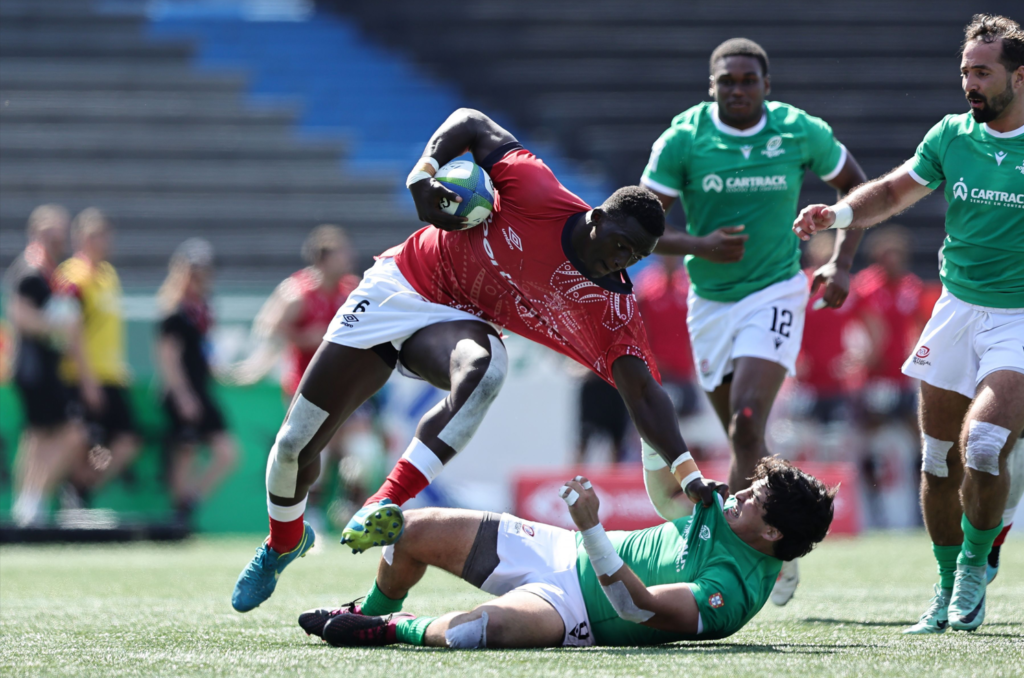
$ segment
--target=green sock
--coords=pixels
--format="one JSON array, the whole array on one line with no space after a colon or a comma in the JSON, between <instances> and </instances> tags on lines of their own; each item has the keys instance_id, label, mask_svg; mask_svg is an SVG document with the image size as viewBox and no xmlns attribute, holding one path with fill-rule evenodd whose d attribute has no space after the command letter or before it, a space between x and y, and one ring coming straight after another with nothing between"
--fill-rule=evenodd
<instances>
[{"instance_id":1,"label":"green sock","mask_svg":"<svg viewBox=\"0 0 1024 678\"><path fill-rule=\"evenodd\" d=\"M365 600L361 606L361 610L362 614L370 616L382 616L401 611L402 607L407 595L397 600L388 597L379 590L375 581L367 594Z\"/></svg>"},{"instance_id":2,"label":"green sock","mask_svg":"<svg viewBox=\"0 0 1024 678\"><path fill-rule=\"evenodd\" d=\"M1002 521L994 528L987 530L979 530L975 528L964 513L961 523L964 534L964 540L962 550L958 558L957 563L974 566L986 566L988 556L991 550L994 541L1002 529L1003 525Z\"/></svg>"},{"instance_id":3,"label":"green sock","mask_svg":"<svg viewBox=\"0 0 1024 678\"><path fill-rule=\"evenodd\" d=\"M942 546L934 544L932 546L933 553L938 563L938 570L940 578L940 585L941 589L952 590L954 583L957 561L962 546Z\"/></svg>"},{"instance_id":4,"label":"green sock","mask_svg":"<svg viewBox=\"0 0 1024 678\"><path fill-rule=\"evenodd\" d=\"M396 637L399 642L412 645L420 646L424 645L424 640L427 629L432 622L436 620L436 617L419 617L412 619L404 619L397 621L395 625L396 631Z\"/></svg>"}]
</instances>

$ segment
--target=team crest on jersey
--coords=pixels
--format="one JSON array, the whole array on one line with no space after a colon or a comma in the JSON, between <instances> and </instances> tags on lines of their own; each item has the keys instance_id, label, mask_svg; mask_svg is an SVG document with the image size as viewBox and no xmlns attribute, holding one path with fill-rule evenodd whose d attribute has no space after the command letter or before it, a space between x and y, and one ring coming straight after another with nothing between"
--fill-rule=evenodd
<instances>
[{"instance_id":1,"label":"team crest on jersey","mask_svg":"<svg viewBox=\"0 0 1024 678\"><path fill-rule=\"evenodd\" d=\"M930 361L926 360L930 354L930 349L928 346L922 345L916 352L913 358L913 363L919 365L925 366L926 365L931 365Z\"/></svg>"},{"instance_id":2,"label":"team crest on jersey","mask_svg":"<svg viewBox=\"0 0 1024 678\"><path fill-rule=\"evenodd\" d=\"M704 524L701 528L699 535L700 540L708 541L711 537L711 532L708 526Z\"/></svg>"},{"instance_id":3,"label":"team crest on jersey","mask_svg":"<svg viewBox=\"0 0 1024 678\"><path fill-rule=\"evenodd\" d=\"M769 158L774 158L785 153L785 149L781 148L783 140L781 136L776 135L770 138L766 144L766 148L762 152L762 154Z\"/></svg>"},{"instance_id":4,"label":"team crest on jersey","mask_svg":"<svg viewBox=\"0 0 1024 678\"><path fill-rule=\"evenodd\" d=\"M740 149L745 159L749 159L751 153L754 147L750 145L744 145Z\"/></svg>"},{"instance_id":5,"label":"team crest on jersey","mask_svg":"<svg viewBox=\"0 0 1024 678\"><path fill-rule=\"evenodd\" d=\"M1021 162L1023 163L1019 166L1014 167L1023 174L1024 174L1024 162Z\"/></svg>"},{"instance_id":6,"label":"team crest on jersey","mask_svg":"<svg viewBox=\"0 0 1024 678\"><path fill-rule=\"evenodd\" d=\"M708 603L710 607L715 609L720 608L724 606L724 596L719 592L710 595L708 599Z\"/></svg>"}]
</instances>

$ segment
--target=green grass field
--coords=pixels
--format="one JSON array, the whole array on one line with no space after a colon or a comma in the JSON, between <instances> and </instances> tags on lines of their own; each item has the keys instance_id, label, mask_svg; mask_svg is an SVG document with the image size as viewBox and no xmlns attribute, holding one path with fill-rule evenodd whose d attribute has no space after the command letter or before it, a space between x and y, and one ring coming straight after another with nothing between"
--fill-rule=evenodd
<instances>
[{"instance_id":1,"label":"green grass field","mask_svg":"<svg viewBox=\"0 0 1024 678\"><path fill-rule=\"evenodd\" d=\"M376 564L376 553L354 556L329 538L286 572L273 599L244 616L230 609L229 598L235 578L252 553L259 538L200 538L181 545L140 545L89 547L5 547L0 550L0 676L82 675L105 676L279 675L386 676L398 678L447 675L533 677L779 675L837 676L894 675L1021 676L1024 672L1024 539L1011 539L1005 547L1002 572L990 589L986 624L974 634L950 632L938 637L902 637L898 631L917 618L931 594L934 566L924 533L898 533L827 542L803 562L802 583L794 600L784 608L767 607L742 631L724 641L680 644L656 648L459 652L401 646L369 650L340 650L304 635L295 620L304 609L343 602L365 593ZM447 574L432 571L410 597L406 609L426 615L467 608L488 597Z\"/></svg>"}]
</instances>

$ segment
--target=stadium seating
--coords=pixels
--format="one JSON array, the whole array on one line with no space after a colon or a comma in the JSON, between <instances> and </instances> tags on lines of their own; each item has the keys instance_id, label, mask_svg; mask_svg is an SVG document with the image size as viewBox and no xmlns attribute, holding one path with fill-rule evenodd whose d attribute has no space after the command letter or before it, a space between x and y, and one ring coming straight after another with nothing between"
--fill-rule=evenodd
<instances>
[{"instance_id":1,"label":"stadium seating","mask_svg":"<svg viewBox=\"0 0 1024 678\"><path fill-rule=\"evenodd\" d=\"M273 284L299 266L298 245L311 227L325 221L343 223L353 231L365 259L410 231L412 212L394 200L395 180L388 176L363 176L343 170L344 139L303 139L295 132L301 101L279 97L255 102L247 97L247 74L239 69L200 73L193 66L194 47L186 40L155 40L147 34L148 19L139 12L144 3L121 4L129 13L101 13L87 0L2 0L0 4L0 222L4 235L0 250L0 267L6 266L23 245L24 222L32 208L43 202L61 202L74 211L95 204L111 213L119 229L114 260L127 287L152 286L165 275L167 256L180 241L193 234L209 237L217 249L221 280L245 286Z\"/></svg>"},{"instance_id":2,"label":"stadium seating","mask_svg":"<svg viewBox=\"0 0 1024 678\"><path fill-rule=\"evenodd\" d=\"M850 3L826 3L797 0L767 3L728 1L697 3L672 0L480 0L476 2L395 0L387 3L329 2L334 10L356 17L369 33L447 76L483 105L503 108L521 128L538 137L557 138L573 160L593 162L617 184L637 182L652 144L676 114L707 98L708 58L713 48L729 37L745 36L761 43L770 56L774 99L786 101L828 120L871 177L884 173L911 155L928 129L946 114L967 110L959 89L957 48L972 11L1019 14L1019 3L998 0L976 7L954 0L934 0L926 4L872 0ZM899 220L917 229L915 267L918 274L935 278L945 206L941 196L933 196ZM473 51L472 68L451 68L451 45ZM810 182L804 194L805 202L829 200L835 194L818 182Z\"/></svg>"}]
</instances>

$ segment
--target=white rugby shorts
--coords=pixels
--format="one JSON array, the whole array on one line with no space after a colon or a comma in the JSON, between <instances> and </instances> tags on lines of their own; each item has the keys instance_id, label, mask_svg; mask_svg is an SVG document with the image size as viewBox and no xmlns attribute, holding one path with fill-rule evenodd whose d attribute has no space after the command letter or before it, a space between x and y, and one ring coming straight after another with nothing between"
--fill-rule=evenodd
<instances>
[{"instance_id":1,"label":"white rugby shorts","mask_svg":"<svg viewBox=\"0 0 1024 678\"><path fill-rule=\"evenodd\" d=\"M434 324L461 320L486 321L465 311L429 301L420 295L403 276L392 257L377 259L373 266L365 272L362 280L335 315L324 336L325 341L358 349L370 349L380 344L391 343L396 350L401 350L403 343L420 329ZM500 328L488 322L499 333Z\"/></svg>"},{"instance_id":2,"label":"white rugby shorts","mask_svg":"<svg viewBox=\"0 0 1024 678\"><path fill-rule=\"evenodd\" d=\"M718 302L704 299L696 295L691 287L688 297L688 311L687 320L694 360L701 386L706 391L713 392L734 369L735 359L742 357L755 357L778 363L786 368L790 376L795 376L796 363L800 350L809 291L806 274L801 272L791 278L769 286L735 302Z\"/></svg>"},{"instance_id":3,"label":"white rugby shorts","mask_svg":"<svg viewBox=\"0 0 1024 678\"><path fill-rule=\"evenodd\" d=\"M971 399L975 397L978 385L986 377L996 371L1009 370L1024 373L1024 309L1002 309L977 306L959 300L944 288L915 348L902 367L903 374L942 389L957 392Z\"/></svg>"},{"instance_id":4,"label":"white rugby shorts","mask_svg":"<svg viewBox=\"0 0 1024 678\"><path fill-rule=\"evenodd\" d=\"M565 631L563 646L585 647L593 645L594 641L577 571L577 549L575 533L564 529L521 519L506 513L501 516L498 532L497 549L499 564L482 584L481 589L498 597L514 590L530 592L551 604L563 620Z\"/></svg>"}]
</instances>

